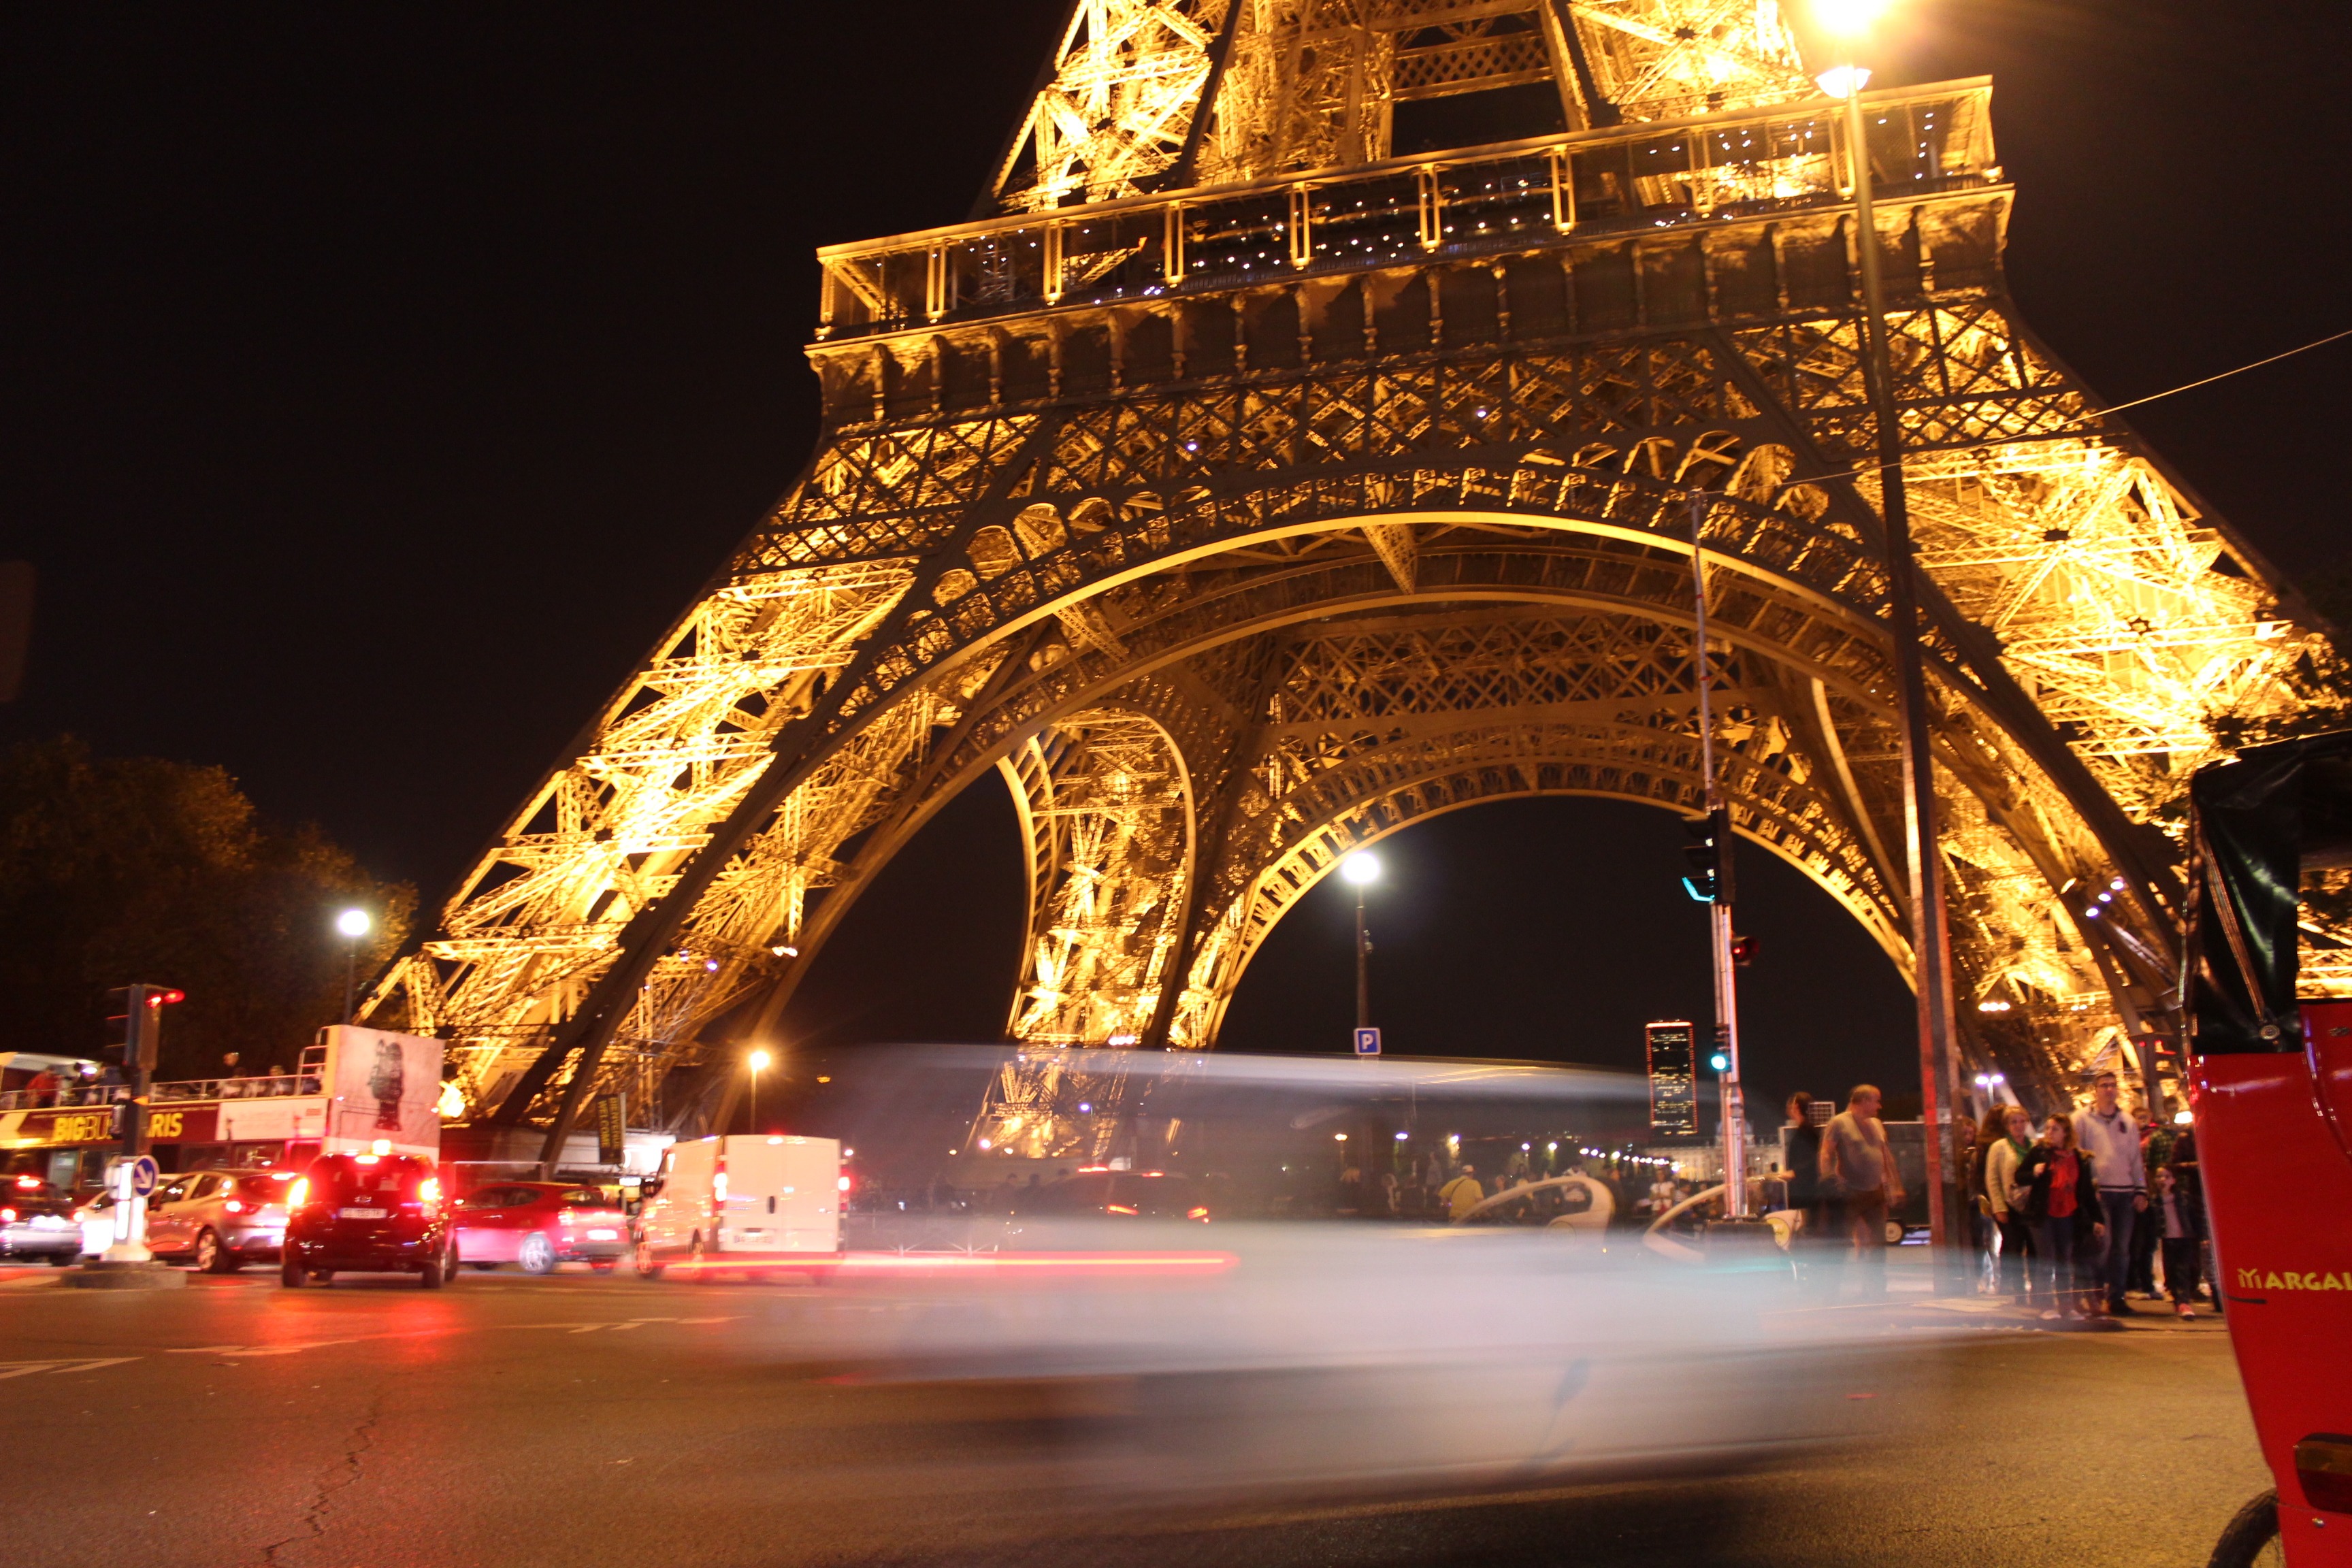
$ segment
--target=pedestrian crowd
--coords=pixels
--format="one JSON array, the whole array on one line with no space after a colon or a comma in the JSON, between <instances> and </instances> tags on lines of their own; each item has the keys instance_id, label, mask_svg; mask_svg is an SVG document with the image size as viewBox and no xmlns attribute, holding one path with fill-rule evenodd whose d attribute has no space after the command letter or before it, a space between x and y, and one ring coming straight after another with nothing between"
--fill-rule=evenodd
<instances>
[{"instance_id":1,"label":"pedestrian crowd","mask_svg":"<svg viewBox=\"0 0 2352 1568\"><path fill-rule=\"evenodd\" d=\"M2129 1297L2168 1300L2178 1316L2193 1319L2206 1268L2206 1233L2193 1131L2125 1107L2115 1071L2096 1073L2090 1104L2036 1121L2021 1105L1995 1106L1979 1126L1963 1115L1960 1186L1990 1289L2017 1297L2026 1309L2053 1322L2138 1314ZM1801 1268L1824 1299L1835 1299L1849 1270L1866 1297L1883 1293L1890 1215L1905 1202L1902 1176L1879 1115L1883 1098L1874 1086L1859 1085L1842 1112L1815 1126L1810 1094L1791 1095L1783 1136L1787 1208L1800 1212Z\"/></svg>"},{"instance_id":2,"label":"pedestrian crowd","mask_svg":"<svg viewBox=\"0 0 2352 1568\"><path fill-rule=\"evenodd\" d=\"M1996 1286L2051 1321L2137 1315L2129 1297L2168 1300L2178 1317L2193 1319L2206 1268L2207 1231L2193 1129L2141 1114L2122 1103L2119 1075L2108 1069L2095 1074L2091 1104L2069 1113L2053 1113L2039 1124L2020 1106L1997 1107L1988 1115L1963 1160L1963 1190L1971 1196L1981 1247Z\"/></svg>"}]
</instances>

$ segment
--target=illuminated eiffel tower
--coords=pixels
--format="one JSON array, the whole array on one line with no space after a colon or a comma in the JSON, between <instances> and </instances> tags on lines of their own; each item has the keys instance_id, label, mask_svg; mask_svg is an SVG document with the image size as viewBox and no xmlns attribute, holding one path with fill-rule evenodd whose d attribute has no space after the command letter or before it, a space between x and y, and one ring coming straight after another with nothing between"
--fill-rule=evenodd
<instances>
[{"instance_id":1,"label":"illuminated eiffel tower","mask_svg":"<svg viewBox=\"0 0 2352 1568\"><path fill-rule=\"evenodd\" d=\"M1210 1047L1244 966L1274 924L1348 851L1434 813L1516 795L1587 794L1698 810L1688 492L1702 489L1720 783L1741 836L1803 869L1909 970L1903 817L1873 435L1861 368L1853 158L1869 158L1921 589L1964 1069L2054 1085L2122 1038L2160 1029L2173 978L2174 833L2188 770L2217 753L2216 728L2286 710L2312 637L2278 607L2283 587L2013 317L2000 266L2009 202L1980 79L1868 92L1856 150L1769 0L1081 0L971 222L825 250L815 343L824 426L806 472L507 825L423 942L375 992L373 1018L447 1037L471 1105L518 1125L609 1084L657 1109L667 1074L766 1029L859 890L944 802L993 771L1011 785L1028 847L1029 933L1006 1028L1023 1045L974 1131L1033 1156L1100 1152L1070 1046Z\"/></svg>"}]
</instances>

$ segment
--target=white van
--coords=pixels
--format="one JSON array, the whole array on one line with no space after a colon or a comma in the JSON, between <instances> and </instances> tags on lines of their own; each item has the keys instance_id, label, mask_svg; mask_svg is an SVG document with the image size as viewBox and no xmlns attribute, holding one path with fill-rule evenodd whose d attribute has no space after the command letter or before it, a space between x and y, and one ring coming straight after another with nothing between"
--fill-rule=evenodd
<instances>
[{"instance_id":1,"label":"white van","mask_svg":"<svg viewBox=\"0 0 2352 1568\"><path fill-rule=\"evenodd\" d=\"M639 1188L643 1203L637 1223L637 1268L641 1278L656 1279L669 1264L685 1264L693 1268L777 1268L836 1263L842 1256L840 1215L842 1189L840 1144L835 1140L768 1135L731 1135L677 1143L665 1152L660 1170Z\"/></svg>"}]
</instances>

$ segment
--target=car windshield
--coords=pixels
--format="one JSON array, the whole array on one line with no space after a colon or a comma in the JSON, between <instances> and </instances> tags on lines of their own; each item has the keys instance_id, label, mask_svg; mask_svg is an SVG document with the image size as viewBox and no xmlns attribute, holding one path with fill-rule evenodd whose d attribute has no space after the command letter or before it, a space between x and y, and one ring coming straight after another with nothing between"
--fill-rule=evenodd
<instances>
[{"instance_id":1,"label":"car windshield","mask_svg":"<svg viewBox=\"0 0 2352 1568\"><path fill-rule=\"evenodd\" d=\"M590 1188L574 1188L561 1193L558 1201L564 1205L577 1207L613 1207L617 1203L600 1191Z\"/></svg>"},{"instance_id":2,"label":"car windshield","mask_svg":"<svg viewBox=\"0 0 2352 1568\"><path fill-rule=\"evenodd\" d=\"M248 1202L266 1203L282 1203L292 1182L289 1176L273 1175L246 1175L236 1179L235 1195Z\"/></svg>"}]
</instances>

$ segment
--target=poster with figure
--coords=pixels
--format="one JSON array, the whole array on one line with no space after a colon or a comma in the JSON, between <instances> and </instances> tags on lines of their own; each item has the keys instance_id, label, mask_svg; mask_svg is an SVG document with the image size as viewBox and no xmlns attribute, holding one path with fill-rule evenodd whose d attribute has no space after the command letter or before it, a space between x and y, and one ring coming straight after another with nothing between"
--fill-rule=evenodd
<instances>
[{"instance_id":1,"label":"poster with figure","mask_svg":"<svg viewBox=\"0 0 2352 1568\"><path fill-rule=\"evenodd\" d=\"M379 1139L388 1142L394 1152L438 1157L440 1120L438 1109L444 1044L440 1040L353 1026L337 1026L327 1029L328 1066L326 1152L365 1152Z\"/></svg>"}]
</instances>

